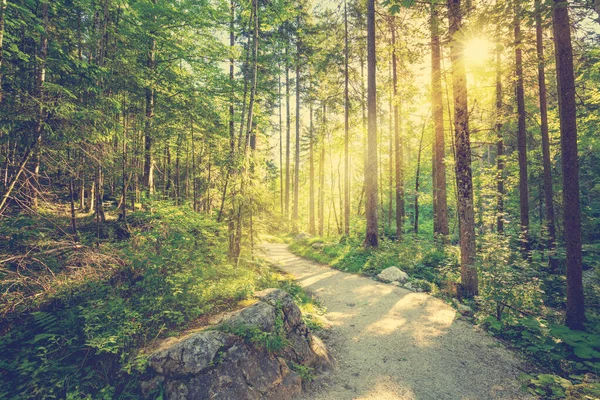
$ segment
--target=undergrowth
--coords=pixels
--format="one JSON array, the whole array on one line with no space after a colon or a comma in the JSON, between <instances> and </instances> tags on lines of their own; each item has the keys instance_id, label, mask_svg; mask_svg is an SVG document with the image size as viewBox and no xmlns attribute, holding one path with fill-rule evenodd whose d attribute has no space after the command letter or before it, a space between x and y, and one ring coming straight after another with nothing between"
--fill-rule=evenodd
<instances>
[{"instance_id":1,"label":"undergrowth","mask_svg":"<svg viewBox=\"0 0 600 400\"><path fill-rule=\"evenodd\" d=\"M226 233L222 226L204 216L184 207L156 201L148 211L138 211L128 216L129 240L121 240L109 231L120 229L117 222L107 224L108 235L96 247L93 235L85 236L85 219L80 220L82 242L73 243L68 234L68 220L62 221L58 218L20 215L2 219L0 230L4 238L1 242L0 289L4 294L0 306L2 316L0 344L0 398L15 399L56 398L84 398L127 399L139 397L138 382L145 370L145 359L138 356L138 349L149 346L159 338L179 332L201 317L231 308L257 290L281 285L279 274L263 261L245 261L236 266L228 263Z\"/></svg>"}]
</instances>

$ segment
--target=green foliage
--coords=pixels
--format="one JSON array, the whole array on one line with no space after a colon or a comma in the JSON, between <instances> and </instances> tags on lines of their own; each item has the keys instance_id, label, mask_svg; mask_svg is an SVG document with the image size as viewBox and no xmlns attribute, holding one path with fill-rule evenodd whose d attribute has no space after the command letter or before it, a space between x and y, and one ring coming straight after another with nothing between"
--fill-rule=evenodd
<instances>
[{"instance_id":1,"label":"green foliage","mask_svg":"<svg viewBox=\"0 0 600 400\"><path fill-rule=\"evenodd\" d=\"M303 381L306 382L311 382L313 381L315 377L314 372L314 368L309 367L301 364L296 363L292 361L289 361L288 363L291 369L299 374Z\"/></svg>"},{"instance_id":2,"label":"green foliage","mask_svg":"<svg viewBox=\"0 0 600 400\"><path fill-rule=\"evenodd\" d=\"M252 325L239 324L233 325L225 323L219 327L219 330L233 334L243 338L248 342L253 344L258 347L263 348L272 353L280 351L289 345L284 329L283 313L281 307L277 305L276 310L276 315L274 323L274 328L272 332L268 332L264 331L259 327Z\"/></svg>"},{"instance_id":3,"label":"green foliage","mask_svg":"<svg viewBox=\"0 0 600 400\"><path fill-rule=\"evenodd\" d=\"M0 339L0 371L0 397L15 399L44 398L112 398L135 395L137 376L145 369L145 360L137 355L137 350L150 344L159 337L181 329L198 317L230 308L239 300L247 298L254 290L278 284L270 265L262 263L240 263L236 268L227 262L222 227L207 218L184 207L175 207L167 203L152 203L152 211L137 212L131 215L131 239L125 243L103 244L103 251L118 254L125 264L108 275L77 281L77 290L71 287L48 298L39 311L27 314L10 314L2 324L3 335ZM15 247L44 237L42 232L30 232L15 225L10 239ZM265 347L275 349L285 345L278 336L260 338Z\"/></svg>"},{"instance_id":4,"label":"green foliage","mask_svg":"<svg viewBox=\"0 0 600 400\"><path fill-rule=\"evenodd\" d=\"M504 235L489 234L481 237L481 246L478 265L480 288L480 294L478 300L478 306L482 315L492 315L499 320L518 317L523 312L538 310L542 303L542 282L539 276L540 264L526 262L519 253L511 248L508 237Z\"/></svg>"},{"instance_id":5,"label":"green foliage","mask_svg":"<svg viewBox=\"0 0 600 400\"><path fill-rule=\"evenodd\" d=\"M406 272L417 282L417 286L429 291L433 290L435 285L441 284L443 278L442 267L447 266L453 269L457 268L457 257L456 252L452 246L439 247L431 242L414 238L400 242L394 242L390 240L382 240L379 247L375 249L366 249L357 238L345 238L338 243L334 242L326 242L321 238L316 237L294 242L290 245L291 251L301 256L326 264L343 271L370 275L374 275L391 266L395 266ZM314 246L317 242L320 246Z\"/></svg>"}]
</instances>

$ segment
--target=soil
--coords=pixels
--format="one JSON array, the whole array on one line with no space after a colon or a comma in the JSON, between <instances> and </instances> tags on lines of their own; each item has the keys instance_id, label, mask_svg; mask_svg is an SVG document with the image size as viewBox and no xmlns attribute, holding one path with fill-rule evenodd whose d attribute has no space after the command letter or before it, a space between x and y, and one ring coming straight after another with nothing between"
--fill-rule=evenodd
<instances>
[{"instance_id":1,"label":"soil","mask_svg":"<svg viewBox=\"0 0 600 400\"><path fill-rule=\"evenodd\" d=\"M317 297L326 308L325 320L330 327L321 333L336 362L334 370L321 379L304 394L302 399L328 400L359 399L387 400L396 399L443 400L532 399L523 389L518 377L526 369L524 360L501 343L460 318L456 310L443 301L423 293L417 293L366 277L342 272L293 255L285 244L264 244L263 248L267 256L285 271L293 275L300 286Z\"/></svg>"}]
</instances>

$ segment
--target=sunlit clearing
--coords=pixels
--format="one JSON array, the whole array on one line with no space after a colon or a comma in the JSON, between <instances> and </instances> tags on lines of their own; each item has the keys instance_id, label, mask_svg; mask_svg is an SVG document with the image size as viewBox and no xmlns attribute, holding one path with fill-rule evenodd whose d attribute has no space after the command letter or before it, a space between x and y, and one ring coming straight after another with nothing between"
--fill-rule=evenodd
<instances>
[{"instance_id":1,"label":"sunlit clearing","mask_svg":"<svg viewBox=\"0 0 600 400\"><path fill-rule=\"evenodd\" d=\"M487 40L480 38L473 38L465 43L464 51L465 59L466 63L470 65L481 65L488 60L489 55L492 47L491 43Z\"/></svg>"}]
</instances>

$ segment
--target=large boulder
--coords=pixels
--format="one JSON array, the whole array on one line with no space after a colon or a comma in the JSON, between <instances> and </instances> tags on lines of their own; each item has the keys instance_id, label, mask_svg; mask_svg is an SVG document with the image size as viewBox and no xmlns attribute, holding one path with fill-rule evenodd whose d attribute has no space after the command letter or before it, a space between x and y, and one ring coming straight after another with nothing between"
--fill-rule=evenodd
<instances>
[{"instance_id":1,"label":"large boulder","mask_svg":"<svg viewBox=\"0 0 600 400\"><path fill-rule=\"evenodd\" d=\"M141 386L146 395L162 385L166 400L225 399L249 400L260 399L290 399L302 391L302 381L300 375L290 369L291 363L304 365L317 371L325 371L333 365L324 344L313 335L304 323L300 311L289 294L279 289L269 289L256 294L258 302L227 317L220 328L197 332L160 348L149 357L149 369L153 377ZM237 332L244 327L252 327L261 331L283 336L287 345L283 349L272 352L230 332Z\"/></svg>"},{"instance_id":2,"label":"large boulder","mask_svg":"<svg viewBox=\"0 0 600 400\"><path fill-rule=\"evenodd\" d=\"M394 282L405 283L409 278L408 274L396 267L392 266L381 271L377 276L378 279L384 282Z\"/></svg>"}]
</instances>

